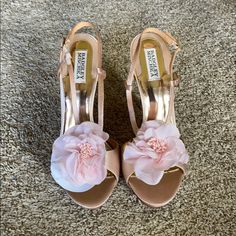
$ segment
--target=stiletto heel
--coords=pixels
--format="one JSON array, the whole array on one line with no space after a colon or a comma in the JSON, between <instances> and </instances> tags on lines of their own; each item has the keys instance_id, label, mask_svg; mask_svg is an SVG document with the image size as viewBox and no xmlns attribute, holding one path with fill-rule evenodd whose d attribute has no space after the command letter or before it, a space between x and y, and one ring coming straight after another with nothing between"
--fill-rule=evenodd
<instances>
[{"instance_id":1,"label":"stiletto heel","mask_svg":"<svg viewBox=\"0 0 236 236\"><path fill-rule=\"evenodd\" d=\"M104 93L104 80L106 76L105 71L101 69L102 63L102 46L99 33L91 23L85 22L81 22L74 26L63 43L60 58L58 74L60 81L61 107L61 136L54 141L51 160L51 172L54 179L60 186L64 188L72 199L78 204L87 208L96 208L104 204L111 194L119 179L119 152L117 143L114 140L110 139L108 134L103 131L103 115ZM98 83L98 124L94 123L93 116L93 111L94 99L97 85ZM96 38L87 33L77 33L80 29L90 27L96 32Z\"/></svg>"},{"instance_id":2,"label":"stiletto heel","mask_svg":"<svg viewBox=\"0 0 236 236\"><path fill-rule=\"evenodd\" d=\"M180 134L176 126L174 108L174 87L178 84L179 80L177 75L173 70L173 65L176 55L179 50L176 40L169 34L161 31L155 28L147 28L140 34L135 37L131 45L131 64L128 78L126 82L126 89L127 101L132 128L136 136L133 141L124 145L122 166L125 179L127 183L138 197L145 203L153 207L159 207L164 205L173 199L180 185L182 179L186 171L187 163L189 158L183 143L179 138ZM137 126L132 98L132 83L135 78L139 89L142 104L143 114L143 122L140 128Z\"/></svg>"}]
</instances>

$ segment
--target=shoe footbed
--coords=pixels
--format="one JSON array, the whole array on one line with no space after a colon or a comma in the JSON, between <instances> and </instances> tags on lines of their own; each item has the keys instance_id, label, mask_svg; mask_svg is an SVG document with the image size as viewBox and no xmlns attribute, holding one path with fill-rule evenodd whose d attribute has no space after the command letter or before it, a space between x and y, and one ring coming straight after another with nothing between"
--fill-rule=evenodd
<instances>
[{"instance_id":1,"label":"shoe footbed","mask_svg":"<svg viewBox=\"0 0 236 236\"><path fill-rule=\"evenodd\" d=\"M69 196L78 204L87 208L96 208L104 204L104 202L108 199L117 183L117 182L114 176L113 175L109 175L101 184L95 186L91 189L85 192L77 193L68 191Z\"/></svg>"},{"instance_id":2,"label":"shoe footbed","mask_svg":"<svg viewBox=\"0 0 236 236\"><path fill-rule=\"evenodd\" d=\"M135 176L131 176L129 180L129 184L137 196L145 203L151 206L156 207L162 206L166 204L170 201L171 201L178 189L180 185L183 176L183 172L179 169L175 169L175 171L172 171L165 173L160 182L156 185L149 185L145 183L136 177Z\"/></svg>"}]
</instances>

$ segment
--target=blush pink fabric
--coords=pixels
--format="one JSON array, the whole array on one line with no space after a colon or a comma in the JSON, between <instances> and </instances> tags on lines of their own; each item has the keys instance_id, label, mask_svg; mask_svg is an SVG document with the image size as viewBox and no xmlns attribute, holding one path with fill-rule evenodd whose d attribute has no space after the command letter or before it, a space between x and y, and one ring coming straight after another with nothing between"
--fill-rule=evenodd
<instances>
[{"instance_id":1,"label":"blush pink fabric","mask_svg":"<svg viewBox=\"0 0 236 236\"><path fill-rule=\"evenodd\" d=\"M109 135L103 131L99 125L92 122L84 122L79 125L75 125L75 126L67 130L63 135L56 139L53 145L53 149L51 159L51 173L56 182L65 189L69 191L76 192L81 192L86 191L96 185L100 184L105 178L107 174L107 171L105 167L105 155L106 151L105 146L105 141L109 139Z\"/></svg>"},{"instance_id":2,"label":"blush pink fabric","mask_svg":"<svg viewBox=\"0 0 236 236\"><path fill-rule=\"evenodd\" d=\"M175 125L163 123L162 121L152 120L143 123L137 134L136 138L132 142L127 145L124 151L124 160L134 165L135 174L137 178L150 185L155 185L159 183L164 174L164 171L179 164L185 164L189 161L189 157L186 150L183 142L179 139L180 135L179 131Z\"/></svg>"}]
</instances>

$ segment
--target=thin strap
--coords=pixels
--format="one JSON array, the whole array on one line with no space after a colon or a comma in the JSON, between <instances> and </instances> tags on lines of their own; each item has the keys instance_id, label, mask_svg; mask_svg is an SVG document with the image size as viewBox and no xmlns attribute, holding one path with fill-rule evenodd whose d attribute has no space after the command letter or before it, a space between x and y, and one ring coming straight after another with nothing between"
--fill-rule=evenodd
<instances>
[{"instance_id":1,"label":"thin strap","mask_svg":"<svg viewBox=\"0 0 236 236\"><path fill-rule=\"evenodd\" d=\"M145 33L154 33L161 37L166 44L170 47L171 47L175 50L172 56L170 64L171 81L170 86L170 96L171 94L170 103L170 108L168 112L167 119L169 120L171 116L171 112L175 109L173 109L174 103L174 88L175 84L173 76L173 66L174 60L178 51L180 50L177 42L169 33L165 32L163 32L155 28L146 28L138 37L138 41L133 55L131 59L131 64L130 69L126 83L126 90L127 102L129 113L131 123L134 133L136 134L138 130L138 126L137 123L133 104L132 93L132 84L135 77L136 81L137 79L135 72L135 67L138 60L139 55L141 47L141 42Z\"/></svg>"},{"instance_id":2,"label":"thin strap","mask_svg":"<svg viewBox=\"0 0 236 236\"><path fill-rule=\"evenodd\" d=\"M173 75L174 77L173 68L174 61L175 59L177 54L180 50L180 48L177 48L173 53L170 64L170 72L171 76L170 87L170 93L169 108L166 120L167 123L174 123L175 125L175 120L174 101L175 95L174 91L175 83L174 83L175 81Z\"/></svg>"},{"instance_id":3,"label":"thin strap","mask_svg":"<svg viewBox=\"0 0 236 236\"><path fill-rule=\"evenodd\" d=\"M97 73L98 89L98 123L103 129L104 117L104 80L106 77L106 73L103 69L99 68L97 68Z\"/></svg>"},{"instance_id":4,"label":"thin strap","mask_svg":"<svg viewBox=\"0 0 236 236\"><path fill-rule=\"evenodd\" d=\"M105 159L105 163L106 169L113 173L116 178L117 182L119 180L120 166L119 150L119 146L115 141L110 139L110 144L112 141L113 149L111 150L106 151Z\"/></svg>"},{"instance_id":5,"label":"thin strap","mask_svg":"<svg viewBox=\"0 0 236 236\"><path fill-rule=\"evenodd\" d=\"M102 43L99 31L97 30L95 25L89 22L81 22L77 24L70 30L70 31L65 41L65 43L72 38L77 32L78 31L83 28L92 28L94 31L96 35L96 38L98 42L98 56L99 54L98 61L98 68L101 68L102 66Z\"/></svg>"},{"instance_id":6,"label":"thin strap","mask_svg":"<svg viewBox=\"0 0 236 236\"><path fill-rule=\"evenodd\" d=\"M74 72L70 54L69 47L70 42L73 38L79 29L90 27L94 30L96 34L96 38L98 42L98 65L97 72L96 81L98 81L98 123L102 128L103 126L104 106L104 80L106 76L106 74L104 70L102 70L102 47L101 38L99 32L92 23L88 22L80 22L73 27L64 41L62 50L61 51L59 68L58 73L61 78L62 74L69 74L70 81L71 95L72 106L74 117L76 124L80 123L79 122L79 115L77 102L76 95L76 85L74 79Z\"/></svg>"},{"instance_id":7,"label":"thin strap","mask_svg":"<svg viewBox=\"0 0 236 236\"><path fill-rule=\"evenodd\" d=\"M65 116L65 94L64 89L62 76L60 74L60 93L61 109L61 129L60 134L61 136L64 132Z\"/></svg>"}]
</instances>

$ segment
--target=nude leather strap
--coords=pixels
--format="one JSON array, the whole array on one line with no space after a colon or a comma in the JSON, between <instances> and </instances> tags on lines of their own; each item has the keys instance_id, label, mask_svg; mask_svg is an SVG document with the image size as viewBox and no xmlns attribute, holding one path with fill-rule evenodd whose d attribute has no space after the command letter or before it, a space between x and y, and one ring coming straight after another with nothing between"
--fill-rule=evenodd
<instances>
[{"instance_id":1,"label":"nude leather strap","mask_svg":"<svg viewBox=\"0 0 236 236\"><path fill-rule=\"evenodd\" d=\"M135 72L135 67L138 60L141 47L142 38L145 33L154 33L156 34L163 39L163 40L169 47L173 47L174 51L171 59L170 66L169 70L171 75L170 90L170 109L169 109L167 117L166 122L169 122L171 118L174 111L174 86L177 84L174 78L173 68L173 64L177 53L180 49L179 49L177 41L168 33L167 32L163 32L155 28L146 28L138 37L138 42L132 57L131 60L131 64L130 69L126 83L126 90L127 102L130 119L131 124L134 132L136 134L138 130L138 126L136 120L132 96L132 84L135 77L136 81L137 79Z\"/></svg>"},{"instance_id":2,"label":"nude leather strap","mask_svg":"<svg viewBox=\"0 0 236 236\"><path fill-rule=\"evenodd\" d=\"M105 159L105 163L106 169L110 171L115 176L117 181L119 180L120 166L119 150L119 146L114 140L110 140L110 142L114 148L115 149L109 150L106 153Z\"/></svg>"},{"instance_id":3,"label":"nude leather strap","mask_svg":"<svg viewBox=\"0 0 236 236\"><path fill-rule=\"evenodd\" d=\"M106 76L106 74L104 70L102 70L102 46L100 34L93 24L88 22L80 22L71 29L68 35L64 41L62 51L61 49L60 62L58 73L60 78L60 82L62 79L62 75L67 74L69 74L71 93L71 97L73 113L76 125L77 124L79 123L79 117L78 106L76 100L76 85L74 79L74 73L73 66L71 61L71 57L69 49L69 46L68 46L79 29L90 27L95 31L97 40L98 42L98 67L96 73L96 81L98 81L98 124L103 128L104 106L104 80Z\"/></svg>"}]
</instances>

